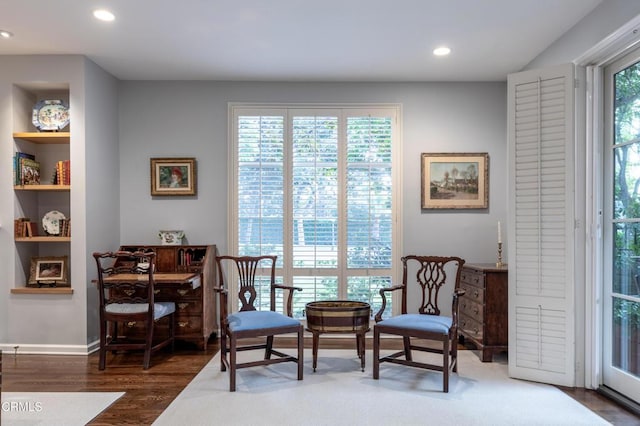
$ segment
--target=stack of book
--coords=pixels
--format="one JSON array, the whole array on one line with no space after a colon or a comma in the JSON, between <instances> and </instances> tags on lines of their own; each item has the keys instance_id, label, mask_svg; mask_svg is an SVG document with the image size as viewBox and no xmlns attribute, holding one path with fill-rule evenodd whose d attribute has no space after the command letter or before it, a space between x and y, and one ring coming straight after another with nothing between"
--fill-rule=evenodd
<instances>
[{"instance_id":1,"label":"stack of book","mask_svg":"<svg viewBox=\"0 0 640 426\"><path fill-rule=\"evenodd\" d=\"M53 180L53 184L62 185L70 185L70 160L61 160L56 163L55 173Z\"/></svg>"},{"instance_id":2,"label":"stack of book","mask_svg":"<svg viewBox=\"0 0 640 426\"><path fill-rule=\"evenodd\" d=\"M59 220L59 228L60 232L59 236L64 237L70 237L71 235L71 222L70 218L65 218L67 219L63 219Z\"/></svg>"},{"instance_id":3,"label":"stack of book","mask_svg":"<svg viewBox=\"0 0 640 426\"><path fill-rule=\"evenodd\" d=\"M40 163L36 161L34 155L22 152L16 152L14 158L13 166L14 176L14 185L36 185L40 184Z\"/></svg>"},{"instance_id":4,"label":"stack of book","mask_svg":"<svg viewBox=\"0 0 640 426\"><path fill-rule=\"evenodd\" d=\"M38 231L38 227L36 222L31 222L29 218L21 218L15 219L14 224L14 233L16 238L29 237L34 237L39 235Z\"/></svg>"}]
</instances>

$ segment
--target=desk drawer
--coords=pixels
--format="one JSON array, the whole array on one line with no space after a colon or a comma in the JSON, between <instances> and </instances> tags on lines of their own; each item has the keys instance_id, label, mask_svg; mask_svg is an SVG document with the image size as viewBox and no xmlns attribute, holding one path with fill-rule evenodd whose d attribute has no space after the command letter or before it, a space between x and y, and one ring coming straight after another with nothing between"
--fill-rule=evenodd
<instances>
[{"instance_id":1,"label":"desk drawer","mask_svg":"<svg viewBox=\"0 0 640 426\"><path fill-rule=\"evenodd\" d=\"M471 286L480 288L484 288L485 277L483 273L479 272L469 269L463 268L461 272L461 283Z\"/></svg>"},{"instance_id":2,"label":"desk drawer","mask_svg":"<svg viewBox=\"0 0 640 426\"><path fill-rule=\"evenodd\" d=\"M189 285L169 285L161 287L157 286L155 290L158 300L169 301L191 300L196 299L201 299L202 291L202 287L193 288Z\"/></svg>"},{"instance_id":3,"label":"desk drawer","mask_svg":"<svg viewBox=\"0 0 640 426\"><path fill-rule=\"evenodd\" d=\"M202 300L181 300L176 302L176 315L197 315L201 314L202 310Z\"/></svg>"},{"instance_id":4,"label":"desk drawer","mask_svg":"<svg viewBox=\"0 0 640 426\"><path fill-rule=\"evenodd\" d=\"M475 320L467 315L461 314L459 320L459 327L462 332L467 336L475 339L482 342L483 336L483 328L482 323Z\"/></svg>"},{"instance_id":5,"label":"desk drawer","mask_svg":"<svg viewBox=\"0 0 640 426\"><path fill-rule=\"evenodd\" d=\"M128 322L120 322L119 324L118 333L119 337L126 337L127 339L140 340L144 340L146 333L146 323L143 321L132 321ZM156 336L162 337L169 336L169 322L166 317L155 322L154 341Z\"/></svg>"},{"instance_id":6,"label":"desk drawer","mask_svg":"<svg viewBox=\"0 0 640 426\"><path fill-rule=\"evenodd\" d=\"M472 301L477 303L484 304L484 298L485 293L484 289L469 285L466 283L461 283L459 286L467 292L460 299L461 305L463 301Z\"/></svg>"},{"instance_id":7,"label":"desk drawer","mask_svg":"<svg viewBox=\"0 0 640 426\"><path fill-rule=\"evenodd\" d=\"M198 316L178 315L176 318L176 336L183 336L191 334L200 333L201 335L202 325L202 317Z\"/></svg>"},{"instance_id":8,"label":"desk drawer","mask_svg":"<svg viewBox=\"0 0 640 426\"><path fill-rule=\"evenodd\" d=\"M459 310L460 314L463 314L483 324L484 311L484 307L481 303L477 303L477 302L470 299L466 299L466 301L464 297L460 299Z\"/></svg>"}]
</instances>

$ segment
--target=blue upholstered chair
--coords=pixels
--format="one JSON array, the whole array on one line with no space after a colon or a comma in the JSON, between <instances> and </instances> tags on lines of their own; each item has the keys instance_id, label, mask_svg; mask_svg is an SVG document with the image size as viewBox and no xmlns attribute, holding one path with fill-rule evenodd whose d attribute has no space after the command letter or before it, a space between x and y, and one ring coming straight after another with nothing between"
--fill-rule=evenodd
<instances>
[{"instance_id":1,"label":"blue upholstered chair","mask_svg":"<svg viewBox=\"0 0 640 426\"><path fill-rule=\"evenodd\" d=\"M220 296L220 322L221 370L225 371L229 367L230 379L230 391L236 391L236 369L287 362L297 363L297 380L303 380L303 327L300 321L292 318L292 305L293 291L301 288L275 284L275 276L276 256L217 256L216 260L219 277L217 291ZM257 294L256 287L259 283L257 279L257 271L262 268L268 272L267 278L270 292L270 310L258 311L255 304ZM288 355L273 349L274 335L297 333L297 356ZM223 268L224 263L236 268L239 284L238 299L228 297L228 287ZM237 363L237 352L264 349L263 359ZM276 311L276 290L283 290L287 316ZM239 299L239 311L229 314L229 303L238 303ZM239 346L239 339L253 339L246 344Z\"/></svg>"},{"instance_id":2,"label":"blue upholstered chair","mask_svg":"<svg viewBox=\"0 0 640 426\"><path fill-rule=\"evenodd\" d=\"M144 350L143 369L149 369L151 353L169 345L173 351L175 330L175 302L156 302L154 273L155 267L155 252L138 252L116 251L118 252L93 253L98 269L98 279L100 326L99 370L105 370L107 351L130 350ZM135 331L130 329L133 334L143 330L143 336L137 339L132 336L121 336L118 330L118 324L135 324ZM166 324L161 335L155 331L161 322Z\"/></svg>"},{"instance_id":3,"label":"blue upholstered chair","mask_svg":"<svg viewBox=\"0 0 640 426\"><path fill-rule=\"evenodd\" d=\"M457 373L458 307L458 299L466 292L459 287L461 270L465 261L458 257L417 256L411 255L402 258L403 270L402 284L395 286L381 289L382 307L375 317L373 351L373 379L379 379L380 363L387 362L443 372L443 391L448 392L450 370ZM380 358L380 343L381 333L403 337L403 350ZM386 294L400 290L401 314L382 320L387 303ZM413 360L412 350L442 354L442 364L438 365ZM447 294L452 299L452 308L450 316L441 315L441 310L438 304L439 298ZM419 304L415 312L408 312L407 301L408 292ZM437 347L427 346L424 340L437 341Z\"/></svg>"}]
</instances>

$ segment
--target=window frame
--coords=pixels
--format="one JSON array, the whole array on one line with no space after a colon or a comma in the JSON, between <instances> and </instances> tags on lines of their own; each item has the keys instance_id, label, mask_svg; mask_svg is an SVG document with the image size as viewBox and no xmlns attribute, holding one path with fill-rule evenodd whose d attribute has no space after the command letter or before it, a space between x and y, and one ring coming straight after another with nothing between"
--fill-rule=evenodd
<instances>
[{"instance_id":1,"label":"window frame","mask_svg":"<svg viewBox=\"0 0 640 426\"><path fill-rule=\"evenodd\" d=\"M237 255L239 251L239 242L237 238L239 226L238 215L238 197L237 188L239 175L238 160L238 117L250 115L262 116L277 115L284 117L285 123L284 133L285 141L284 154L287 159L291 153L290 144L285 143L292 138L291 120L293 113L302 111L322 114L339 113L339 139L346 138L346 127L344 123L348 116L384 115L392 117L394 121L392 125L392 151L391 156L392 172L392 264L390 269L391 283L398 282L401 273L400 260L402 241L402 219L400 206L402 206L402 182L401 178L402 140L401 123L402 109L400 104L328 104L294 103L288 104L229 102L228 107L228 207L227 246L230 254ZM294 275L293 261L276 267L276 281L292 284ZM344 283L339 291L339 298L346 297L347 286L346 279L352 275L369 276L375 269L349 274L346 265L340 265L338 269L338 277L344 277ZM284 230L290 230L292 225L291 203L285 203L284 210L285 219ZM229 274L229 292L237 293L237 280L234 276L236 271L224 271ZM291 182L292 170L292 162L285 161L283 175L286 182ZM292 236L290 232L285 231L284 240L285 253L290 252ZM346 248L346 226L342 228L340 242L345 248L339 248L341 254ZM284 200L290 199L291 194L290 186L284 185ZM399 313L399 303L392 303L392 309L390 313L394 315ZM346 161L346 153L340 152L338 163ZM234 305L229 307L230 312L237 311L238 307ZM344 208L344 201L340 201L339 209Z\"/></svg>"}]
</instances>

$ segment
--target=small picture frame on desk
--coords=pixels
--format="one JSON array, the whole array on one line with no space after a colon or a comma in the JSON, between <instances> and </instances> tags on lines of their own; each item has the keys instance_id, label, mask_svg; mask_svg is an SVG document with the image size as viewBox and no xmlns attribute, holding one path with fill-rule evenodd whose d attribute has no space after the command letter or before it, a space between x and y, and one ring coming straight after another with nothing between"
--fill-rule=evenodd
<instances>
[{"instance_id":1,"label":"small picture frame on desk","mask_svg":"<svg viewBox=\"0 0 640 426\"><path fill-rule=\"evenodd\" d=\"M27 286L30 287L69 287L68 272L68 256L53 256L49 257L31 257L30 277Z\"/></svg>"},{"instance_id":2,"label":"small picture frame on desk","mask_svg":"<svg viewBox=\"0 0 640 426\"><path fill-rule=\"evenodd\" d=\"M196 195L196 182L197 178L195 158L150 158L151 176L151 196L192 196Z\"/></svg>"}]
</instances>

